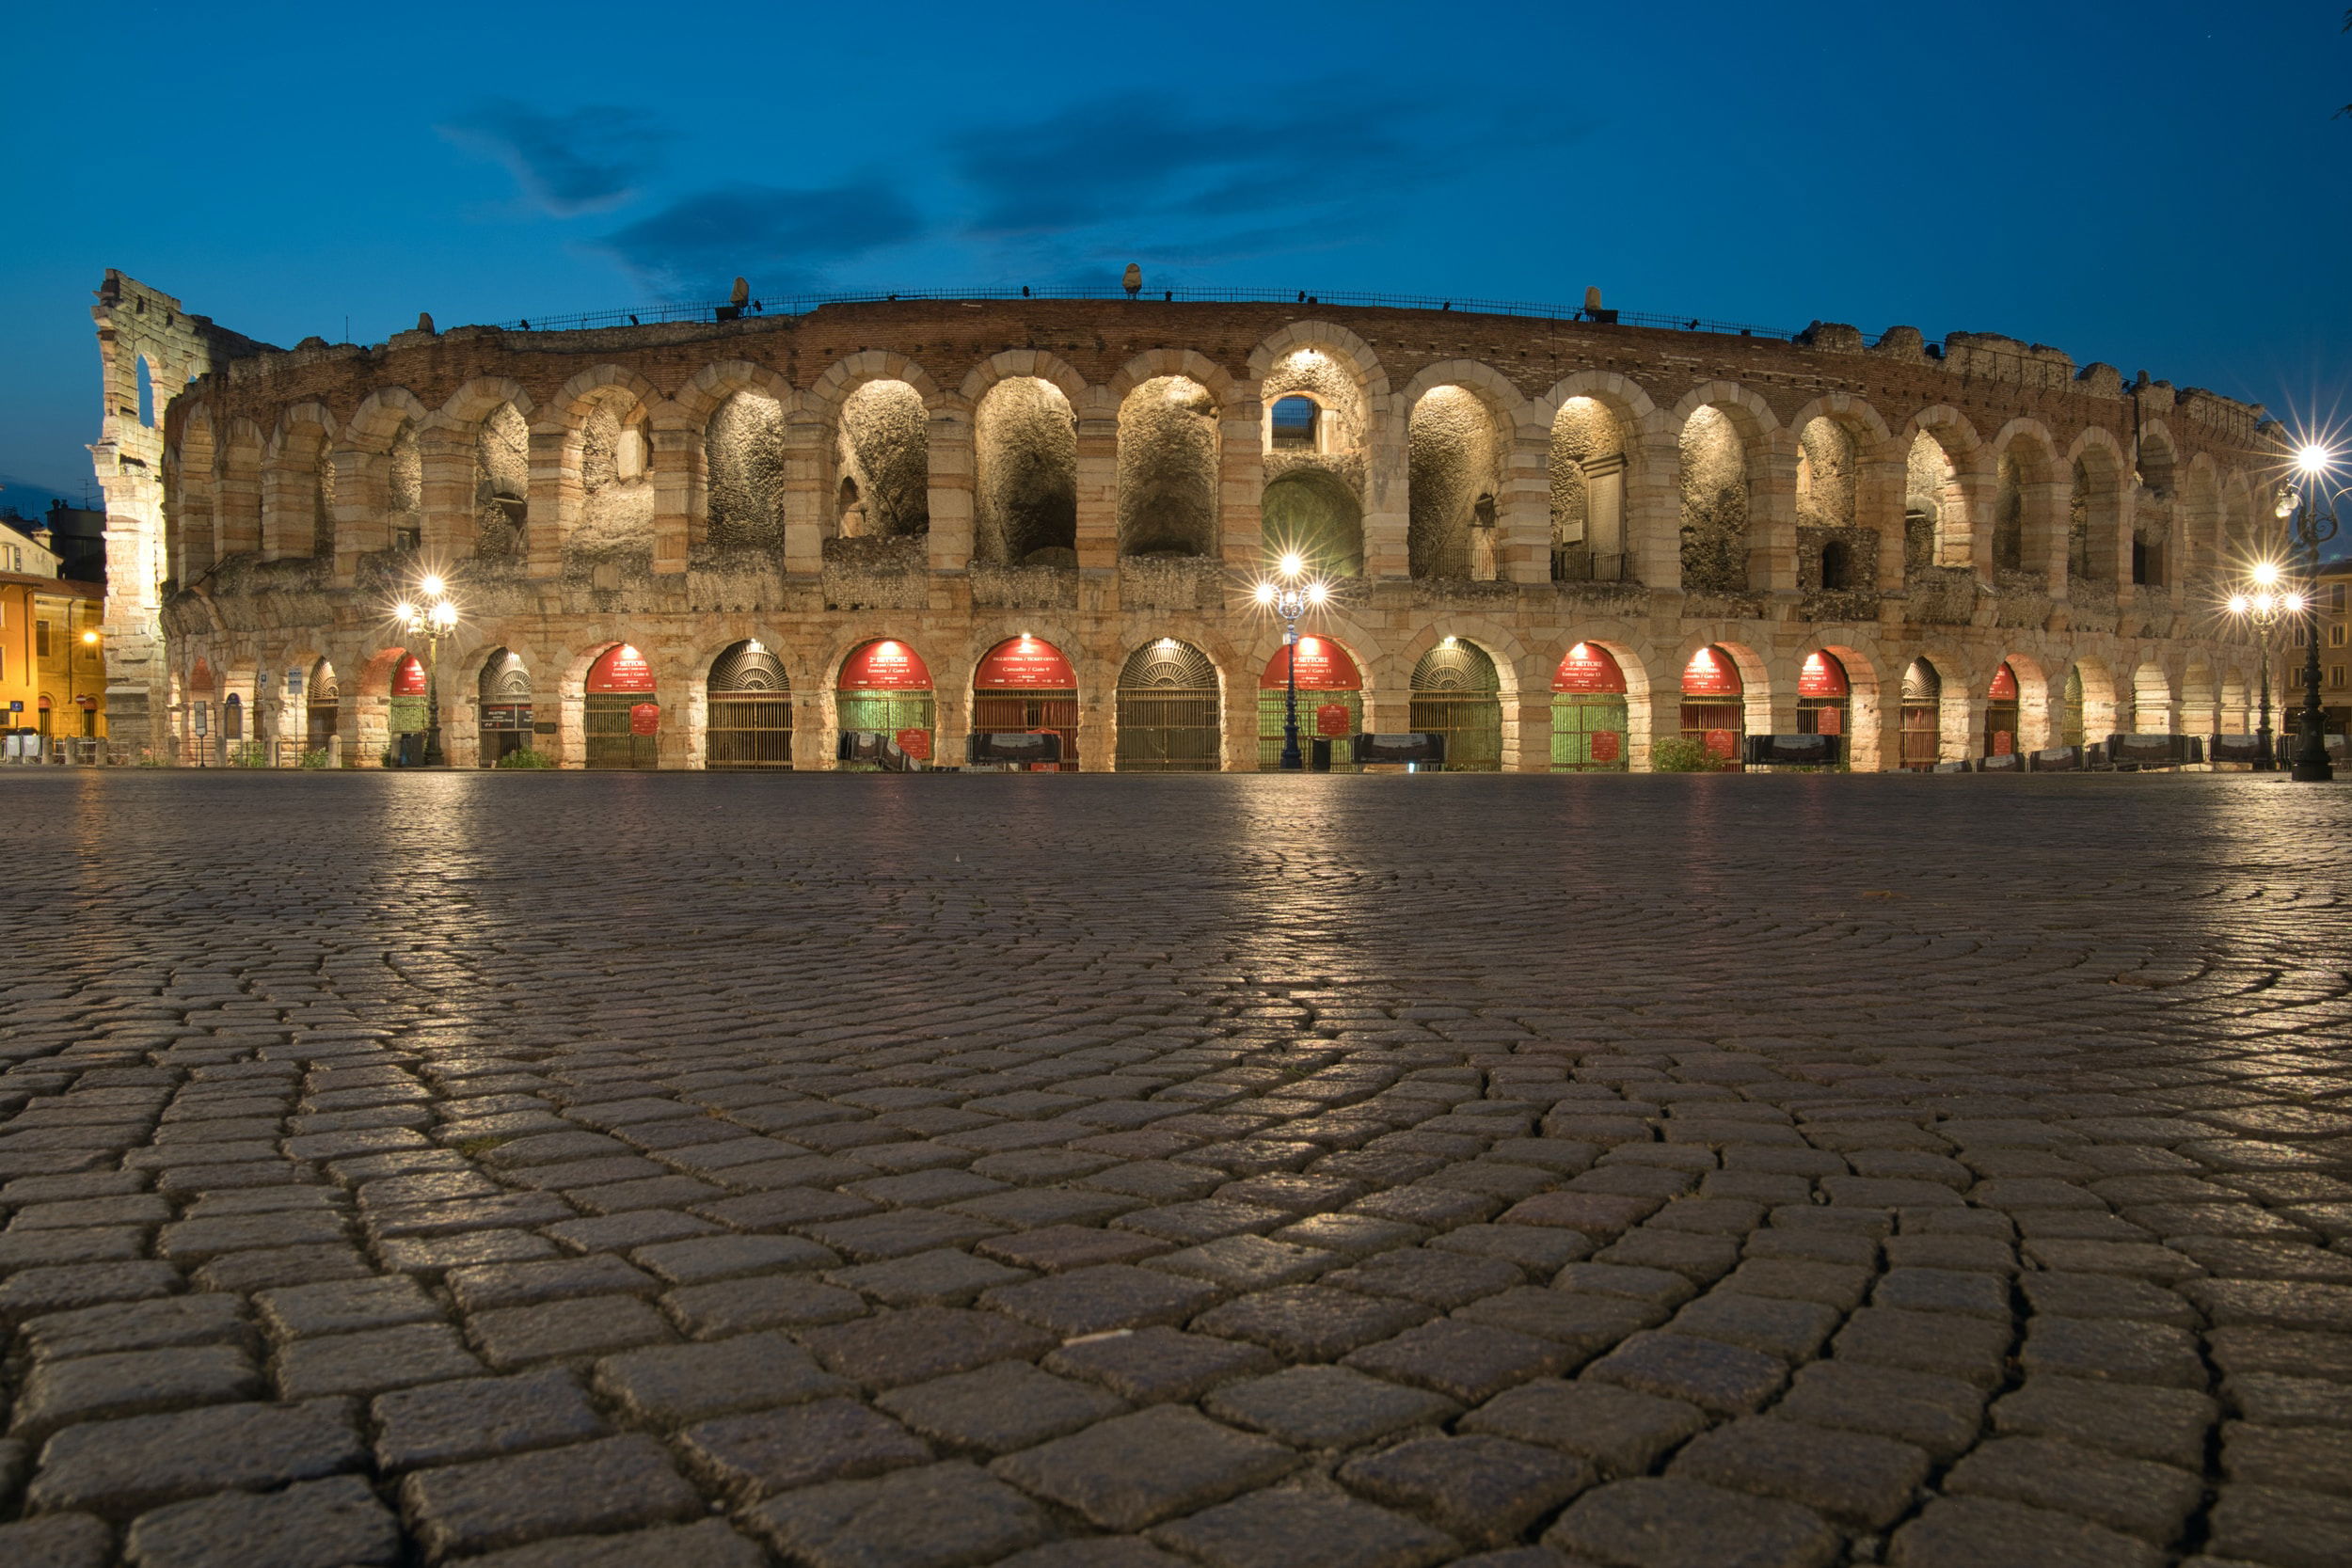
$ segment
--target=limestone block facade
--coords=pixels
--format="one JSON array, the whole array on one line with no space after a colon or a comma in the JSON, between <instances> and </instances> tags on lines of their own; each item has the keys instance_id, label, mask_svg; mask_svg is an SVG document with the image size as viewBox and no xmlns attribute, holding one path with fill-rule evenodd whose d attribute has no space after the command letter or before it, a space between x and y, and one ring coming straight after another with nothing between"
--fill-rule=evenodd
<instances>
[{"instance_id":1,"label":"limestone block facade","mask_svg":"<svg viewBox=\"0 0 2352 1568\"><path fill-rule=\"evenodd\" d=\"M1073 672L1078 766L1141 765L1139 669L1195 669L1216 766L1252 769L1266 756L1262 679L1283 638L1250 591L1282 551L1297 550L1332 596L1301 628L1343 651L1357 674L1349 724L1389 733L1466 719L1460 761L1539 772L1561 758L1555 678L1571 648L1604 651L1619 673L1624 716L1606 760L1642 769L1657 742L1692 734L1693 662L1737 673L1715 696L1748 735L1835 726L1857 769L1914 766L2125 731L2201 734L2248 729L2253 651L2217 613L2221 578L2265 547L2278 466L2258 408L2000 338L1818 325L1793 340L1455 311L1144 300L872 301L773 316L563 331L421 325L382 344L265 348L184 314L177 301L110 273L98 311L109 392L98 463L109 500L115 734L184 761L198 705L235 702L253 738L312 742L345 766L373 766L419 709L393 689L414 673L388 611L428 571L449 578L463 616L434 662L450 761L487 761L494 699L529 705L531 746L571 767L597 761L592 666L625 644L651 672L635 711L638 763L692 769L721 757L710 673L755 656L796 768L834 767L844 668L875 640L895 640L929 671L930 755L959 761L971 729L1011 725L973 684L992 648L1022 636L1052 644ZM1831 658L1848 692L1834 721L1800 689ZM158 388L154 425L138 421L127 366L147 356Z\"/></svg>"}]
</instances>

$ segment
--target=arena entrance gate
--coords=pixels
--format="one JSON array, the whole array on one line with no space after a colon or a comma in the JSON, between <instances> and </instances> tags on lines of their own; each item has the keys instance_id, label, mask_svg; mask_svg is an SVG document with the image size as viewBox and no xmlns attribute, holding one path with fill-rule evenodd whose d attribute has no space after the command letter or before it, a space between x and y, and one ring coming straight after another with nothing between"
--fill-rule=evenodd
<instances>
[{"instance_id":1,"label":"arena entrance gate","mask_svg":"<svg viewBox=\"0 0 2352 1568\"><path fill-rule=\"evenodd\" d=\"M1077 771L1078 699L1074 672L1062 653L1051 643L1025 633L996 645L981 660L974 675L972 729L975 734L1006 733L1057 734L1061 739L1061 759L1058 764L1036 763L1025 765L1029 771Z\"/></svg>"},{"instance_id":2,"label":"arena entrance gate","mask_svg":"<svg viewBox=\"0 0 2352 1568\"><path fill-rule=\"evenodd\" d=\"M334 669L328 661L321 659L312 668L309 676L306 696L306 749L311 752L326 751L331 762L337 760L339 717L339 686Z\"/></svg>"},{"instance_id":3,"label":"arena entrance gate","mask_svg":"<svg viewBox=\"0 0 2352 1568\"><path fill-rule=\"evenodd\" d=\"M1696 742L1716 768L1740 771L1745 734L1744 683L1732 657L1720 647L1708 646L1696 650L1682 674L1679 722L1681 737Z\"/></svg>"},{"instance_id":4,"label":"arena entrance gate","mask_svg":"<svg viewBox=\"0 0 2352 1568\"><path fill-rule=\"evenodd\" d=\"M2085 700L2084 684L2079 667L2070 668L2064 689L2062 706L2062 721L2058 745L2069 747L2082 747L2085 743Z\"/></svg>"},{"instance_id":5,"label":"arena entrance gate","mask_svg":"<svg viewBox=\"0 0 2352 1568\"><path fill-rule=\"evenodd\" d=\"M1122 665L1116 696L1117 731L1116 767L1119 771L1148 772L1217 771L1221 763L1221 705L1215 667L1198 648L1169 637L1138 647Z\"/></svg>"},{"instance_id":6,"label":"arena entrance gate","mask_svg":"<svg viewBox=\"0 0 2352 1568\"><path fill-rule=\"evenodd\" d=\"M421 660L404 652L398 659L390 678L387 709L387 765L398 767L415 767L423 765L430 723L428 673Z\"/></svg>"},{"instance_id":7,"label":"arena entrance gate","mask_svg":"<svg viewBox=\"0 0 2352 1568\"><path fill-rule=\"evenodd\" d=\"M656 699L656 681L645 656L626 642L610 648L594 662L586 678L583 706L584 767L594 769L650 769L659 767L660 707Z\"/></svg>"},{"instance_id":8,"label":"arena entrance gate","mask_svg":"<svg viewBox=\"0 0 2352 1568\"><path fill-rule=\"evenodd\" d=\"M478 684L479 739L478 765L488 768L512 752L532 749L535 711L531 675L520 656L503 647L493 653L485 664Z\"/></svg>"},{"instance_id":9,"label":"arena entrance gate","mask_svg":"<svg viewBox=\"0 0 2352 1568\"><path fill-rule=\"evenodd\" d=\"M707 689L706 767L715 770L767 770L790 768L793 713L788 675L777 657L756 640L745 640L723 650L711 665Z\"/></svg>"},{"instance_id":10,"label":"arena entrance gate","mask_svg":"<svg viewBox=\"0 0 2352 1568\"><path fill-rule=\"evenodd\" d=\"M1284 739L1287 686L1293 659L1295 663L1300 743L1311 769L1350 773L1361 770L1353 760L1352 737L1363 729L1360 673L1346 651L1330 639L1302 634L1295 643L1277 651L1263 671L1260 683L1258 768L1266 771L1279 770Z\"/></svg>"},{"instance_id":11,"label":"arena entrance gate","mask_svg":"<svg viewBox=\"0 0 2352 1568\"><path fill-rule=\"evenodd\" d=\"M843 736L882 735L887 744L875 755L848 758L840 764L845 770L876 771L929 766L934 753L935 705L931 677L924 661L909 645L893 639L879 639L861 645L845 660L838 682L836 703L838 727Z\"/></svg>"},{"instance_id":12,"label":"arena entrance gate","mask_svg":"<svg viewBox=\"0 0 2352 1568\"><path fill-rule=\"evenodd\" d=\"M1932 665L1924 657L1915 659L1904 673L1901 688L1900 719L1900 766L1903 769L1932 771L1940 757L1941 677Z\"/></svg>"},{"instance_id":13,"label":"arena entrance gate","mask_svg":"<svg viewBox=\"0 0 2352 1568\"><path fill-rule=\"evenodd\" d=\"M1823 649L1808 654L1801 668L1798 685L1797 733L1846 736L1851 735L1851 679L1840 659ZM1851 759L1850 743L1839 748L1841 753Z\"/></svg>"},{"instance_id":14,"label":"arena entrance gate","mask_svg":"<svg viewBox=\"0 0 2352 1568\"><path fill-rule=\"evenodd\" d=\"M1984 755L1989 756L2009 756L2018 752L2021 720L2020 688L2011 664L2005 661L1996 672L1989 689L1984 725Z\"/></svg>"},{"instance_id":15,"label":"arena entrance gate","mask_svg":"<svg viewBox=\"0 0 2352 1568\"><path fill-rule=\"evenodd\" d=\"M1481 648L1454 637L1446 637L1418 661L1410 678L1410 730L1445 736L1443 771L1500 771L1502 763L1502 712L1499 674L1491 659Z\"/></svg>"},{"instance_id":16,"label":"arena entrance gate","mask_svg":"<svg viewBox=\"0 0 2352 1568\"><path fill-rule=\"evenodd\" d=\"M1608 650L1581 641L1570 647L1553 676L1550 765L1552 771L1627 771L1627 686L1622 668Z\"/></svg>"}]
</instances>

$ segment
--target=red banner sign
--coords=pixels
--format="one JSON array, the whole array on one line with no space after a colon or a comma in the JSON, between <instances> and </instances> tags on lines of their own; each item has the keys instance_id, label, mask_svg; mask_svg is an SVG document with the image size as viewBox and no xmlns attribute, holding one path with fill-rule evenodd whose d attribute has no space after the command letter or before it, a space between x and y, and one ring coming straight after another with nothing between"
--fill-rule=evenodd
<instances>
[{"instance_id":1,"label":"red banner sign","mask_svg":"<svg viewBox=\"0 0 2352 1568\"><path fill-rule=\"evenodd\" d=\"M927 729L902 729L896 732L894 737L898 749L907 755L919 761L928 761L931 755L931 735Z\"/></svg>"},{"instance_id":2,"label":"red banner sign","mask_svg":"<svg viewBox=\"0 0 2352 1568\"><path fill-rule=\"evenodd\" d=\"M653 736L658 734L660 725L660 705L652 703L632 704L629 714L630 733L635 736Z\"/></svg>"},{"instance_id":3,"label":"red banner sign","mask_svg":"<svg viewBox=\"0 0 2352 1568\"><path fill-rule=\"evenodd\" d=\"M1724 729L1713 729L1706 732L1704 739L1705 750L1708 755L1719 760L1731 760L1737 753L1737 738L1731 731Z\"/></svg>"},{"instance_id":4,"label":"red banner sign","mask_svg":"<svg viewBox=\"0 0 2352 1568\"><path fill-rule=\"evenodd\" d=\"M1807 656L1800 673L1799 696L1814 698L1841 698L1850 695L1850 681L1840 660L1824 651L1817 651Z\"/></svg>"},{"instance_id":5,"label":"red banner sign","mask_svg":"<svg viewBox=\"0 0 2352 1568\"><path fill-rule=\"evenodd\" d=\"M1606 650L1580 641L1569 649L1555 673L1552 688L1557 692L1585 693L1621 693L1628 689L1622 670L1613 657Z\"/></svg>"},{"instance_id":6,"label":"red banner sign","mask_svg":"<svg viewBox=\"0 0 2352 1568\"><path fill-rule=\"evenodd\" d=\"M1743 690L1741 679L1729 657L1715 647L1703 647L1693 655L1684 673L1681 689L1686 696L1740 696Z\"/></svg>"},{"instance_id":7,"label":"red banner sign","mask_svg":"<svg viewBox=\"0 0 2352 1568\"><path fill-rule=\"evenodd\" d=\"M1318 705L1315 711L1315 732L1321 736L1330 737L1343 736L1354 733L1353 714L1346 705L1331 703Z\"/></svg>"},{"instance_id":8,"label":"red banner sign","mask_svg":"<svg viewBox=\"0 0 2352 1568\"><path fill-rule=\"evenodd\" d=\"M892 639L882 639L863 645L845 661L839 683L840 690L896 689L930 690L932 683L926 664L910 646Z\"/></svg>"},{"instance_id":9,"label":"red banner sign","mask_svg":"<svg viewBox=\"0 0 2352 1568\"><path fill-rule=\"evenodd\" d=\"M2019 699L2019 684L2010 664L2004 662L1992 681L1989 692L1989 699L1995 702L2013 702Z\"/></svg>"},{"instance_id":10,"label":"red banner sign","mask_svg":"<svg viewBox=\"0 0 2352 1568\"><path fill-rule=\"evenodd\" d=\"M396 697L423 696L427 690L427 679L425 670L420 661L412 656L404 657L396 668L391 682L389 694Z\"/></svg>"},{"instance_id":11,"label":"red banner sign","mask_svg":"<svg viewBox=\"0 0 2352 1568\"><path fill-rule=\"evenodd\" d=\"M1350 656L1331 640L1314 636L1301 636L1295 647L1297 686L1302 690L1354 691L1361 689L1360 675ZM1261 689L1285 689L1291 649L1277 650L1262 675Z\"/></svg>"},{"instance_id":12,"label":"red banner sign","mask_svg":"<svg viewBox=\"0 0 2352 1568\"><path fill-rule=\"evenodd\" d=\"M1843 734L1844 709L1839 707L1831 707L1819 710L1815 715L1815 734L1835 736Z\"/></svg>"},{"instance_id":13,"label":"red banner sign","mask_svg":"<svg viewBox=\"0 0 2352 1568\"><path fill-rule=\"evenodd\" d=\"M982 659L974 677L975 689L1038 689L1074 690L1076 684L1073 670L1062 654L1049 642L1025 635L1000 643Z\"/></svg>"},{"instance_id":14,"label":"red banner sign","mask_svg":"<svg viewBox=\"0 0 2352 1568\"><path fill-rule=\"evenodd\" d=\"M647 659L640 651L628 644L621 644L610 649L595 662L588 674L585 686L586 692L600 694L651 692L655 689L655 680Z\"/></svg>"},{"instance_id":15,"label":"red banner sign","mask_svg":"<svg viewBox=\"0 0 2352 1568\"><path fill-rule=\"evenodd\" d=\"M2014 752L2014 735L2006 729L1994 732L1991 754L2004 756L2011 755Z\"/></svg>"},{"instance_id":16,"label":"red banner sign","mask_svg":"<svg viewBox=\"0 0 2352 1568\"><path fill-rule=\"evenodd\" d=\"M1610 730L1590 732L1588 744L1591 759L1596 762L1612 763L1618 761L1622 753L1622 736L1620 732Z\"/></svg>"}]
</instances>

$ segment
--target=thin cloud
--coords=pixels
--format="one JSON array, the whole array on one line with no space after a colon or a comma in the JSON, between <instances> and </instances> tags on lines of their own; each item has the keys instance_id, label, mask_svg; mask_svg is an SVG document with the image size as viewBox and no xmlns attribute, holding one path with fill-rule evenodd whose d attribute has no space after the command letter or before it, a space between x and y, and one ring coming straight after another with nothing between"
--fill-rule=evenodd
<instances>
[{"instance_id":1,"label":"thin cloud","mask_svg":"<svg viewBox=\"0 0 2352 1568\"><path fill-rule=\"evenodd\" d=\"M798 190L741 183L693 192L605 237L600 244L646 282L669 294L723 290L731 277L756 273L769 290L804 287L821 279L831 266L922 235L927 226L913 203L894 187L871 177L825 188Z\"/></svg>"},{"instance_id":2,"label":"thin cloud","mask_svg":"<svg viewBox=\"0 0 2352 1568\"><path fill-rule=\"evenodd\" d=\"M631 199L660 160L670 135L649 114L617 105L591 105L565 113L547 113L510 99L485 101L466 116L439 126L443 135L488 154L506 166L529 200L551 215L569 216L607 210Z\"/></svg>"}]
</instances>

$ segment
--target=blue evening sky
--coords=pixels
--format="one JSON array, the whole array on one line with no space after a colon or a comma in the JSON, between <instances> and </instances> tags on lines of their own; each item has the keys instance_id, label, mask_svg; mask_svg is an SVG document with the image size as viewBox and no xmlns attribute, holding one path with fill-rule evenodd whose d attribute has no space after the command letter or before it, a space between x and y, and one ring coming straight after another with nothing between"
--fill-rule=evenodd
<instances>
[{"instance_id":1,"label":"blue evening sky","mask_svg":"<svg viewBox=\"0 0 2352 1568\"><path fill-rule=\"evenodd\" d=\"M1611 305L1787 327L1815 320L2001 332L2301 415L2352 413L2346 249L2352 52L2340 1L2049 0L1837 7L1715 3L1261 4L643 4L106 6L18 0L1 29L7 154L1 163L0 506L83 494L99 407L88 295L112 264L253 338L380 341L427 310L447 325L719 295L739 272L758 291L1110 282L1134 259L1153 285L1215 284L1574 302L1597 283Z\"/></svg>"}]
</instances>

